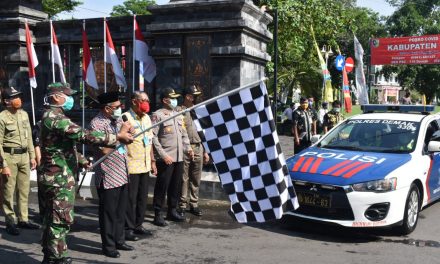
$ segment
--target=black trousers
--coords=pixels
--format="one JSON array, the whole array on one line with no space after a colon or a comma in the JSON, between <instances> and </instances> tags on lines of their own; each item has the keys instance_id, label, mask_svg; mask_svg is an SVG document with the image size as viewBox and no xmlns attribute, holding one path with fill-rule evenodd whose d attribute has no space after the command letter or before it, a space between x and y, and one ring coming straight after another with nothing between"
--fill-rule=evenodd
<instances>
[{"instance_id":1,"label":"black trousers","mask_svg":"<svg viewBox=\"0 0 440 264\"><path fill-rule=\"evenodd\" d=\"M310 145L311 147L311 142L308 140L300 140L300 144L299 145L295 145L294 148L294 154L296 154L309 147Z\"/></svg>"},{"instance_id":2,"label":"black trousers","mask_svg":"<svg viewBox=\"0 0 440 264\"><path fill-rule=\"evenodd\" d=\"M102 244L102 248L107 251L116 250L116 244L123 244L125 241L125 235L124 231L125 221L126 206L128 202L128 187L127 184L123 185L123 186L111 189L107 189L99 188L97 189L99 197L99 221Z\"/></svg>"},{"instance_id":3,"label":"black trousers","mask_svg":"<svg viewBox=\"0 0 440 264\"><path fill-rule=\"evenodd\" d=\"M125 225L126 229L133 230L138 227L142 225L144 221L144 217L147 205L149 173L143 173L139 174L129 174L128 194L129 198L126 213L126 221Z\"/></svg>"},{"instance_id":4,"label":"black trousers","mask_svg":"<svg viewBox=\"0 0 440 264\"><path fill-rule=\"evenodd\" d=\"M183 173L183 162L175 162L170 165L168 165L161 161L157 161L157 166L158 174L157 178L154 191L153 206L155 211L159 211L162 209L165 199L165 195L167 195L168 210L172 209L177 207L177 204L181 194L181 189Z\"/></svg>"}]
</instances>

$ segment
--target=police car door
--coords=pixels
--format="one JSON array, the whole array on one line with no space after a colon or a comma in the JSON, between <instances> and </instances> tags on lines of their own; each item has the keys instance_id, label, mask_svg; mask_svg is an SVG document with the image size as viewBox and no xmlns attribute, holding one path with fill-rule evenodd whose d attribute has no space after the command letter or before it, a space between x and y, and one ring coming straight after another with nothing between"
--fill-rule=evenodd
<instances>
[{"instance_id":1,"label":"police car door","mask_svg":"<svg viewBox=\"0 0 440 264\"><path fill-rule=\"evenodd\" d=\"M436 152L431 155L431 162L430 169L427 176L426 183L427 199L428 203L440 198L440 152ZM440 135L439 126L437 120L435 120L430 122L428 126L425 134L424 143L424 150L427 151L427 146L430 140L439 140L440 142L440 138L432 135Z\"/></svg>"}]
</instances>

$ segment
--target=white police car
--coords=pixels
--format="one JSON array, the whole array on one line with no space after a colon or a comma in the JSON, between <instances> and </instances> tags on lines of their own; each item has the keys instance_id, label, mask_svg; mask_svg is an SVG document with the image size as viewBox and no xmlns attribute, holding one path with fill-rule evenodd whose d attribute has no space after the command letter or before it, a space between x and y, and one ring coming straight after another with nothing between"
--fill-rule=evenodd
<instances>
[{"instance_id":1,"label":"white police car","mask_svg":"<svg viewBox=\"0 0 440 264\"><path fill-rule=\"evenodd\" d=\"M434 106L405 106L363 105L364 113L346 120L334 128L310 147L287 160L287 164L294 184L300 206L297 210L289 213L300 217L335 223L343 226L356 227L398 226L400 233L407 234L413 231L416 227L420 210L440 197L440 115L429 115L428 111L433 111Z\"/></svg>"}]
</instances>

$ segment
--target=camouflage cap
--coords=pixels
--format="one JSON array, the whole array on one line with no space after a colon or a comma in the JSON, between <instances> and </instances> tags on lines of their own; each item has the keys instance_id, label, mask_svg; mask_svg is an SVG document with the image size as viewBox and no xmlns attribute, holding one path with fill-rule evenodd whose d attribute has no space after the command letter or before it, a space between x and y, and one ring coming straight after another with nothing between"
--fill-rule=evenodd
<instances>
[{"instance_id":1,"label":"camouflage cap","mask_svg":"<svg viewBox=\"0 0 440 264\"><path fill-rule=\"evenodd\" d=\"M9 87L5 89L4 89L2 93L2 97L5 99L8 99L16 97L21 95L23 93L17 90L13 87Z\"/></svg>"},{"instance_id":2,"label":"camouflage cap","mask_svg":"<svg viewBox=\"0 0 440 264\"><path fill-rule=\"evenodd\" d=\"M70 85L67 83L56 82L49 85L47 89L48 90L47 94L50 95L56 93L62 93L70 96L71 95L76 94L77 91L75 90L70 89Z\"/></svg>"}]
</instances>

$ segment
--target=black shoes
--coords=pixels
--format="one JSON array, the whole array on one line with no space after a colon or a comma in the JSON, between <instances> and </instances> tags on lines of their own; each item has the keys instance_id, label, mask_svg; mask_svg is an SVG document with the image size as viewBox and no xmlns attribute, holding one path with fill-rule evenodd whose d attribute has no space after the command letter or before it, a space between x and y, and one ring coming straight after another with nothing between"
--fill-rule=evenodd
<instances>
[{"instance_id":1,"label":"black shoes","mask_svg":"<svg viewBox=\"0 0 440 264\"><path fill-rule=\"evenodd\" d=\"M18 236L20 233L19 228L18 230L17 225L13 224L7 224L6 228L6 232L11 235Z\"/></svg>"},{"instance_id":2,"label":"black shoes","mask_svg":"<svg viewBox=\"0 0 440 264\"><path fill-rule=\"evenodd\" d=\"M160 211L156 211L155 214L154 221L153 219L153 224L157 226L163 227L168 225L165 221L161 212Z\"/></svg>"},{"instance_id":3,"label":"black shoes","mask_svg":"<svg viewBox=\"0 0 440 264\"><path fill-rule=\"evenodd\" d=\"M120 253L116 250L103 250L103 254L108 257L113 258L118 258L120 257Z\"/></svg>"},{"instance_id":4,"label":"black shoes","mask_svg":"<svg viewBox=\"0 0 440 264\"><path fill-rule=\"evenodd\" d=\"M185 218L185 208L180 208L176 209L176 212L183 218Z\"/></svg>"},{"instance_id":5,"label":"black shoes","mask_svg":"<svg viewBox=\"0 0 440 264\"><path fill-rule=\"evenodd\" d=\"M42 264L70 264L74 261L71 260L73 259L69 257L58 259L49 259L46 255L41 263Z\"/></svg>"},{"instance_id":6,"label":"black shoes","mask_svg":"<svg viewBox=\"0 0 440 264\"><path fill-rule=\"evenodd\" d=\"M117 244L116 246L116 249L120 250L129 251L133 251L134 249L134 247L129 245L125 243L121 244Z\"/></svg>"},{"instance_id":7,"label":"black shoes","mask_svg":"<svg viewBox=\"0 0 440 264\"><path fill-rule=\"evenodd\" d=\"M150 232L152 231L146 229L142 226L140 226L134 229L134 233L138 235L142 235L148 237L153 236L153 232Z\"/></svg>"},{"instance_id":8,"label":"black shoes","mask_svg":"<svg viewBox=\"0 0 440 264\"><path fill-rule=\"evenodd\" d=\"M19 228L28 229L39 229L40 227L41 226L37 224L30 221L24 222L25 221L20 221L20 223L19 221L17 225Z\"/></svg>"},{"instance_id":9,"label":"black shoes","mask_svg":"<svg viewBox=\"0 0 440 264\"><path fill-rule=\"evenodd\" d=\"M139 239L139 237L134 234L132 230L126 230L125 233L125 239L128 241L138 241Z\"/></svg>"},{"instance_id":10,"label":"black shoes","mask_svg":"<svg viewBox=\"0 0 440 264\"><path fill-rule=\"evenodd\" d=\"M199 207L190 207L190 208L189 212L196 216L202 216L202 212Z\"/></svg>"},{"instance_id":11,"label":"black shoes","mask_svg":"<svg viewBox=\"0 0 440 264\"><path fill-rule=\"evenodd\" d=\"M185 217L180 215L174 207L173 209L169 210L167 217L167 219L172 221L179 222L183 222L185 221Z\"/></svg>"}]
</instances>

